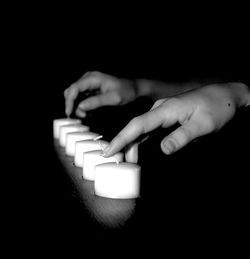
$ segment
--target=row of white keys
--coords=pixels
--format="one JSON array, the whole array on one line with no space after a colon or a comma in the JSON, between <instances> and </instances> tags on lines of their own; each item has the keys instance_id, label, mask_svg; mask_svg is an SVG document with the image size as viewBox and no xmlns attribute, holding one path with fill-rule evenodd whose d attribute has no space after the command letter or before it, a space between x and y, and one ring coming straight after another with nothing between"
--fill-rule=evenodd
<instances>
[{"instance_id":1,"label":"row of white keys","mask_svg":"<svg viewBox=\"0 0 250 259\"><path fill-rule=\"evenodd\" d=\"M139 197L140 191L140 166L132 163L123 162L124 156L121 152L109 158L104 158L101 154L102 150L109 144L108 142L100 139L102 137L98 133L90 132L88 126L82 125L79 120L66 118L64 119L58 119L53 122L54 137L59 140L60 145L65 148L66 155L74 157L75 166L82 168L83 179L87 180L94 181L95 194L103 197L123 199L135 198Z\"/></svg>"}]
</instances>

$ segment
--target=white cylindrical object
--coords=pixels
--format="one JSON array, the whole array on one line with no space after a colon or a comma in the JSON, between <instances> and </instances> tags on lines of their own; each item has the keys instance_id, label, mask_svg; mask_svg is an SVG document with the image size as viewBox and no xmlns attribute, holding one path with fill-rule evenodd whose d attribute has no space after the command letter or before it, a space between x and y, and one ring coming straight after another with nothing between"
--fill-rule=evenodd
<instances>
[{"instance_id":1,"label":"white cylindrical object","mask_svg":"<svg viewBox=\"0 0 250 259\"><path fill-rule=\"evenodd\" d=\"M57 119L53 120L53 134L54 138L59 139L59 130L61 126L72 124L81 124L81 121L78 119L62 118L61 119Z\"/></svg>"},{"instance_id":2,"label":"white cylindrical object","mask_svg":"<svg viewBox=\"0 0 250 259\"><path fill-rule=\"evenodd\" d=\"M65 150L67 155L72 156L76 155L75 154L75 145L77 141L87 140L96 138L96 137L100 136L99 134L91 132L70 132L72 133L68 133L66 137L66 148Z\"/></svg>"},{"instance_id":3,"label":"white cylindrical object","mask_svg":"<svg viewBox=\"0 0 250 259\"><path fill-rule=\"evenodd\" d=\"M61 146L65 147L66 143L66 137L68 133L75 132L84 132L89 130L89 127L82 125L74 125L70 124L70 125L61 126L59 130L60 134L59 132L59 142Z\"/></svg>"},{"instance_id":4,"label":"white cylindrical object","mask_svg":"<svg viewBox=\"0 0 250 259\"><path fill-rule=\"evenodd\" d=\"M100 150L93 150L95 151L91 151L83 153L83 178L86 180L94 181L95 177L95 166L99 164L111 162L122 162L123 160L123 155L122 153L118 153L113 156L108 158L104 158L104 157L100 155L102 151Z\"/></svg>"},{"instance_id":5,"label":"white cylindrical object","mask_svg":"<svg viewBox=\"0 0 250 259\"><path fill-rule=\"evenodd\" d=\"M107 146L108 146L109 143L105 141L101 140L84 140L82 141L77 141L75 147L75 159L74 161L76 166L79 167L83 167L83 153L86 152L96 150L101 150Z\"/></svg>"},{"instance_id":6,"label":"white cylindrical object","mask_svg":"<svg viewBox=\"0 0 250 259\"><path fill-rule=\"evenodd\" d=\"M94 186L96 195L109 198L120 199L125 199L138 198L140 194L140 179L141 169L139 165L132 163L123 162L118 164L113 162L114 163L108 163L97 165L95 168L95 179Z\"/></svg>"}]
</instances>

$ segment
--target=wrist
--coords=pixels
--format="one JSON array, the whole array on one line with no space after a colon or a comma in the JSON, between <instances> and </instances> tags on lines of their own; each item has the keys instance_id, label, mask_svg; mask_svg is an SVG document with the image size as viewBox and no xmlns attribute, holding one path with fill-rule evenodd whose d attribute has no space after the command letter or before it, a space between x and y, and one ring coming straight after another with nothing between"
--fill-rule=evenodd
<instances>
[{"instance_id":1,"label":"wrist","mask_svg":"<svg viewBox=\"0 0 250 259\"><path fill-rule=\"evenodd\" d=\"M134 86L135 92L137 97L147 97L152 96L152 85L149 80L143 79L138 79L134 81Z\"/></svg>"}]
</instances>

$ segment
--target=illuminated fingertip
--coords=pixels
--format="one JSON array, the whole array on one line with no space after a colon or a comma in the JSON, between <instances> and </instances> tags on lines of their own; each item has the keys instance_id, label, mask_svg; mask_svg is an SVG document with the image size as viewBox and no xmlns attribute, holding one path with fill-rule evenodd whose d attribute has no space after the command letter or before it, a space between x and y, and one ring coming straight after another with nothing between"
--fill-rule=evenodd
<instances>
[{"instance_id":1,"label":"illuminated fingertip","mask_svg":"<svg viewBox=\"0 0 250 259\"><path fill-rule=\"evenodd\" d=\"M101 156L105 157L105 158L110 156L110 146L108 146L102 150L101 155Z\"/></svg>"},{"instance_id":2,"label":"illuminated fingertip","mask_svg":"<svg viewBox=\"0 0 250 259\"><path fill-rule=\"evenodd\" d=\"M102 153L101 151L100 155L101 156L105 157L105 153L102 149Z\"/></svg>"},{"instance_id":3,"label":"illuminated fingertip","mask_svg":"<svg viewBox=\"0 0 250 259\"><path fill-rule=\"evenodd\" d=\"M103 150L100 154L102 157L107 158L108 156L106 152L104 151Z\"/></svg>"},{"instance_id":4,"label":"illuminated fingertip","mask_svg":"<svg viewBox=\"0 0 250 259\"><path fill-rule=\"evenodd\" d=\"M66 115L69 116L71 112L71 110L69 106L70 105L67 105L65 111Z\"/></svg>"}]
</instances>

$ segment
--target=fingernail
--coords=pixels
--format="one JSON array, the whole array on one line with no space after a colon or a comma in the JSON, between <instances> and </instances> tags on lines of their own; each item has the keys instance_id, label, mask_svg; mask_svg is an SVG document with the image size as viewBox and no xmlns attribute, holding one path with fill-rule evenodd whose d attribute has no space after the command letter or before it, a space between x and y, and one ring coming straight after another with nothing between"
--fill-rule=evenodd
<instances>
[{"instance_id":1,"label":"fingernail","mask_svg":"<svg viewBox=\"0 0 250 259\"><path fill-rule=\"evenodd\" d=\"M106 157L106 154L103 150L100 154L100 156L105 157Z\"/></svg>"},{"instance_id":2,"label":"fingernail","mask_svg":"<svg viewBox=\"0 0 250 259\"><path fill-rule=\"evenodd\" d=\"M110 150L109 146L107 147L103 150L102 151L100 155L104 157L107 157Z\"/></svg>"},{"instance_id":3,"label":"fingernail","mask_svg":"<svg viewBox=\"0 0 250 259\"><path fill-rule=\"evenodd\" d=\"M173 153L176 148L176 147L175 143L171 140L168 140L164 142L163 145L165 153L169 155L169 154Z\"/></svg>"},{"instance_id":4,"label":"fingernail","mask_svg":"<svg viewBox=\"0 0 250 259\"><path fill-rule=\"evenodd\" d=\"M101 151L100 156L103 156L104 158L105 154L104 151Z\"/></svg>"}]
</instances>

